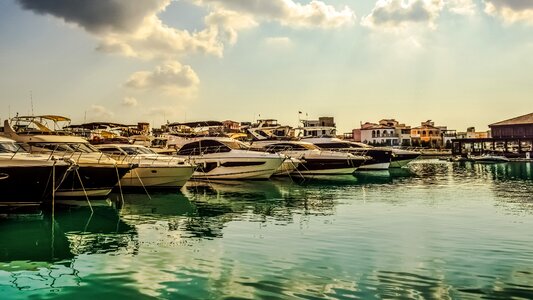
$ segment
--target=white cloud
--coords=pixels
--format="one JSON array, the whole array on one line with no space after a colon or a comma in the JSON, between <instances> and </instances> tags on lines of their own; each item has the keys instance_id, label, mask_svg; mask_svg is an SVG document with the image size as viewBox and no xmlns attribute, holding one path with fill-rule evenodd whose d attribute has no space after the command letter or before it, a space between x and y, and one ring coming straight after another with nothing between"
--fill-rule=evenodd
<instances>
[{"instance_id":1,"label":"white cloud","mask_svg":"<svg viewBox=\"0 0 533 300\"><path fill-rule=\"evenodd\" d=\"M125 106L130 107L134 107L138 105L138 100L136 98L132 97L125 97L122 101L122 105Z\"/></svg>"},{"instance_id":2,"label":"white cloud","mask_svg":"<svg viewBox=\"0 0 533 300\"><path fill-rule=\"evenodd\" d=\"M476 13L476 9L477 7L473 0L448 0L445 2L449 11L456 14L465 15L473 15Z\"/></svg>"},{"instance_id":3,"label":"white cloud","mask_svg":"<svg viewBox=\"0 0 533 300\"><path fill-rule=\"evenodd\" d=\"M211 29L216 31L219 35L221 39L231 44L236 44L238 34L237 31L254 27L258 25L258 24L251 15L247 14L239 13L232 11L219 8L212 12L205 18L205 22Z\"/></svg>"},{"instance_id":4,"label":"white cloud","mask_svg":"<svg viewBox=\"0 0 533 300\"><path fill-rule=\"evenodd\" d=\"M162 91L169 94L189 94L197 89L200 81L198 77L191 67L186 65L184 66L177 62L168 62L158 67L153 71L140 71L132 74L125 84L125 86L133 89Z\"/></svg>"},{"instance_id":5,"label":"white cloud","mask_svg":"<svg viewBox=\"0 0 533 300\"><path fill-rule=\"evenodd\" d=\"M256 18L268 21L275 21L287 26L298 27L311 27L334 28L353 24L356 18L355 14L350 8L346 6L340 10L321 1L313 0L307 4L303 4L290 0L196 0L195 2L199 4L210 4L219 9L232 10L241 13L249 14Z\"/></svg>"},{"instance_id":6,"label":"white cloud","mask_svg":"<svg viewBox=\"0 0 533 300\"><path fill-rule=\"evenodd\" d=\"M523 22L527 24L533 25L533 0L484 0L485 6L485 11L487 14L501 18L504 22L508 23Z\"/></svg>"},{"instance_id":7,"label":"white cloud","mask_svg":"<svg viewBox=\"0 0 533 300\"><path fill-rule=\"evenodd\" d=\"M444 5L444 2L440 0L412 0L408 1L400 0L379 0L370 14L363 18L362 25L373 28L391 29L393 30L402 29L415 24L426 26L430 28L434 28L436 19L438 18Z\"/></svg>"},{"instance_id":8,"label":"white cloud","mask_svg":"<svg viewBox=\"0 0 533 300\"><path fill-rule=\"evenodd\" d=\"M115 114L103 106L99 105L92 105L89 111L90 117L93 119L97 119L101 120L103 119L107 120L111 119L114 115Z\"/></svg>"},{"instance_id":9,"label":"white cloud","mask_svg":"<svg viewBox=\"0 0 533 300\"><path fill-rule=\"evenodd\" d=\"M375 29L380 29L388 31L402 31L416 27L420 28L433 29L437 28L437 22L443 10L447 10L454 14L465 15L474 15L476 12L476 3L472 0L378 0L375 6L370 14L362 18L361 25Z\"/></svg>"},{"instance_id":10,"label":"white cloud","mask_svg":"<svg viewBox=\"0 0 533 300\"><path fill-rule=\"evenodd\" d=\"M289 47L292 45L292 41L287 37L269 37L265 39L265 44L268 44L266 45L274 47L279 48L284 48Z\"/></svg>"}]
</instances>

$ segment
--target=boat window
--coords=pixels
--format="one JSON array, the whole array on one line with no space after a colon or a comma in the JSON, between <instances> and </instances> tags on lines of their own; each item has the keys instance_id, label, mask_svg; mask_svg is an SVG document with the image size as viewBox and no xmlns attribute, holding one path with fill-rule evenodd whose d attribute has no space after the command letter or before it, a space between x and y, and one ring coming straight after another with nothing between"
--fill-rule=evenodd
<instances>
[{"instance_id":1,"label":"boat window","mask_svg":"<svg viewBox=\"0 0 533 300\"><path fill-rule=\"evenodd\" d=\"M204 154L216 153L223 152L230 152L232 148L224 143L214 140L202 140L201 143L201 152ZM240 149L238 147L238 145L236 149ZM229 142L230 144L231 146L231 142Z\"/></svg>"},{"instance_id":2,"label":"boat window","mask_svg":"<svg viewBox=\"0 0 533 300\"><path fill-rule=\"evenodd\" d=\"M319 149L318 147L312 144L308 144L290 143L281 143L270 146L279 149L278 151L288 150L297 151L312 150Z\"/></svg>"},{"instance_id":3,"label":"boat window","mask_svg":"<svg viewBox=\"0 0 533 300\"><path fill-rule=\"evenodd\" d=\"M63 152L73 152L92 153L99 151L91 145L87 143L32 143L31 146L43 149L43 150L47 150Z\"/></svg>"},{"instance_id":4,"label":"boat window","mask_svg":"<svg viewBox=\"0 0 533 300\"><path fill-rule=\"evenodd\" d=\"M12 153L21 152L25 152L22 148L14 143L10 142L3 142L1 143L0 144L0 153Z\"/></svg>"},{"instance_id":5,"label":"boat window","mask_svg":"<svg viewBox=\"0 0 533 300\"><path fill-rule=\"evenodd\" d=\"M223 144L232 149L237 150L249 150L250 147L243 143L239 141L222 141Z\"/></svg>"},{"instance_id":6,"label":"boat window","mask_svg":"<svg viewBox=\"0 0 533 300\"><path fill-rule=\"evenodd\" d=\"M121 155L125 154L123 152L116 148L99 148L100 151L107 154Z\"/></svg>"},{"instance_id":7,"label":"boat window","mask_svg":"<svg viewBox=\"0 0 533 300\"><path fill-rule=\"evenodd\" d=\"M334 142L330 143L320 143L315 145L317 146L324 149L340 149L351 148L350 144L349 143L339 142Z\"/></svg>"},{"instance_id":8,"label":"boat window","mask_svg":"<svg viewBox=\"0 0 533 300\"><path fill-rule=\"evenodd\" d=\"M128 155L145 154L154 154L156 153L147 148L141 147L122 147L120 148L128 154Z\"/></svg>"},{"instance_id":9,"label":"boat window","mask_svg":"<svg viewBox=\"0 0 533 300\"><path fill-rule=\"evenodd\" d=\"M194 142L186 144L180 148L177 152L178 155L199 155L200 153L200 142Z\"/></svg>"}]
</instances>

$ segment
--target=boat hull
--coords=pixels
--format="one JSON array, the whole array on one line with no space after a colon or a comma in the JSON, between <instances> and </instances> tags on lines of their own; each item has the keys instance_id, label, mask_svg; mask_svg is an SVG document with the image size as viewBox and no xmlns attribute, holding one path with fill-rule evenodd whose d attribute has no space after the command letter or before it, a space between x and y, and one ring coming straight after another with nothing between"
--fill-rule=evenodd
<instances>
[{"instance_id":1,"label":"boat hull","mask_svg":"<svg viewBox=\"0 0 533 300\"><path fill-rule=\"evenodd\" d=\"M264 180L270 178L282 164L284 158L278 157L274 158L256 157L243 158L235 157L230 158L193 158L193 163L199 165L192 178L197 179L222 180L232 180L245 179Z\"/></svg>"},{"instance_id":2,"label":"boat hull","mask_svg":"<svg viewBox=\"0 0 533 300\"><path fill-rule=\"evenodd\" d=\"M138 189L143 187L151 189L165 189L180 188L192 177L195 167L193 166L181 166L177 167L171 166L166 167L164 166L158 166L156 167L153 166L149 167L138 167L128 172L120 181L121 186L125 188L134 188Z\"/></svg>"},{"instance_id":3,"label":"boat hull","mask_svg":"<svg viewBox=\"0 0 533 300\"><path fill-rule=\"evenodd\" d=\"M372 158L363 163L357 170L387 170L390 166L392 158L392 152L379 149L375 149L369 148L371 149L363 148L355 149L351 148L349 152L355 155L364 155Z\"/></svg>"},{"instance_id":4,"label":"boat hull","mask_svg":"<svg viewBox=\"0 0 533 300\"><path fill-rule=\"evenodd\" d=\"M15 204L19 203L30 204L35 204L40 203L52 196L52 191L54 184L52 181L53 166L49 165L45 166L12 166L0 167L0 191L2 191L0 195L0 205L5 204ZM60 180L68 170L69 165L56 165L55 169L56 185Z\"/></svg>"},{"instance_id":5,"label":"boat hull","mask_svg":"<svg viewBox=\"0 0 533 300\"><path fill-rule=\"evenodd\" d=\"M416 159L420 156L420 153L406 151L404 150L393 150L393 155L391 161L390 168L400 168L404 167L411 162Z\"/></svg>"},{"instance_id":6,"label":"boat hull","mask_svg":"<svg viewBox=\"0 0 533 300\"><path fill-rule=\"evenodd\" d=\"M357 159L337 158L322 159L310 158L304 158L301 164L298 165L296 173L304 175L344 175L351 174L361 166L364 162L364 160Z\"/></svg>"},{"instance_id":7,"label":"boat hull","mask_svg":"<svg viewBox=\"0 0 533 300\"><path fill-rule=\"evenodd\" d=\"M91 199L103 198L107 197L117 183L131 168L129 165L119 165L115 167L114 165L80 165L78 169L67 173L63 181L59 186L56 192L56 197L61 198L83 198L88 197ZM82 183L79 182L81 178Z\"/></svg>"}]
</instances>

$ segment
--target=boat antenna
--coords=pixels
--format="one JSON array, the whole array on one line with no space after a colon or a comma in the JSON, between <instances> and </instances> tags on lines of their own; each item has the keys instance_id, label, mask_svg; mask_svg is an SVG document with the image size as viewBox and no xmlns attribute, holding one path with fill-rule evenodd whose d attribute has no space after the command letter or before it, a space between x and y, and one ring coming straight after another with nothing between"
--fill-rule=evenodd
<instances>
[{"instance_id":1,"label":"boat antenna","mask_svg":"<svg viewBox=\"0 0 533 300\"><path fill-rule=\"evenodd\" d=\"M32 91L30 89L30 97L31 109L31 113L33 117L34 114L34 108L32 95Z\"/></svg>"}]
</instances>

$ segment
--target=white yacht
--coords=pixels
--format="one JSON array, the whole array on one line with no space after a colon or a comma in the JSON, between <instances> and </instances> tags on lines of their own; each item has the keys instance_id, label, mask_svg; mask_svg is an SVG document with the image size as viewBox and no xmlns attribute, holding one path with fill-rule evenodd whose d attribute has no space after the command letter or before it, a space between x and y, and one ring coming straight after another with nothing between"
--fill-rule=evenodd
<instances>
[{"instance_id":1,"label":"white yacht","mask_svg":"<svg viewBox=\"0 0 533 300\"><path fill-rule=\"evenodd\" d=\"M47 155L36 155L30 154L16 144L14 140L0 137L0 206L13 203L18 205L23 204L40 204L44 201L49 200L52 196L53 190L55 190L69 171L72 164L65 160L57 159L53 156Z\"/></svg>"},{"instance_id":2,"label":"white yacht","mask_svg":"<svg viewBox=\"0 0 533 300\"><path fill-rule=\"evenodd\" d=\"M7 119L4 123L4 130L3 135L14 140L19 143L26 145L25 149L29 152L35 154L45 154L59 158L73 160L77 166L76 170L68 174L58 188L56 193L56 197L69 198L87 197L92 198L105 198L119 181L133 166L128 163L120 163L108 157L89 144L87 140L78 137L67 135L60 131L56 132L43 125L40 120L54 121L68 119L60 116L32 116L30 117L18 117L11 119L11 124Z\"/></svg>"},{"instance_id":3,"label":"white yacht","mask_svg":"<svg viewBox=\"0 0 533 300\"><path fill-rule=\"evenodd\" d=\"M301 140L314 144L322 149L328 150L351 153L355 155L359 155L368 156L369 158L358 170L386 170L390 168L393 155L393 150L388 148L377 148L361 143L346 141L332 137L308 137Z\"/></svg>"},{"instance_id":4,"label":"white yacht","mask_svg":"<svg viewBox=\"0 0 533 300\"><path fill-rule=\"evenodd\" d=\"M180 188L191 178L196 167L183 159L178 157L159 154L148 148L141 145L121 144L107 144L103 145L97 145L96 148L114 159L118 161L125 161L136 165L137 167L128 172L120 181L122 187L140 188L144 187L154 189L159 189Z\"/></svg>"},{"instance_id":5,"label":"white yacht","mask_svg":"<svg viewBox=\"0 0 533 300\"><path fill-rule=\"evenodd\" d=\"M351 174L368 159L367 157L354 155L347 153L326 150L322 150L311 143L299 141L279 141L269 140L267 141L260 141L252 142L251 147L258 149L262 149L271 152L280 153L292 158L300 159L300 163L294 172L303 176L308 175L330 175Z\"/></svg>"},{"instance_id":6,"label":"white yacht","mask_svg":"<svg viewBox=\"0 0 533 300\"><path fill-rule=\"evenodd\" d=\"M248 146L239 141L228 138L218 137L205 137L198 138L182 146L177 152L178 157L187 158L193 163L197 165L197 169L192 178L199 179L267 179L273 175L280 167L286 158L279 154L263 152L251 151Z\"/></svg>"}]
</instances>

